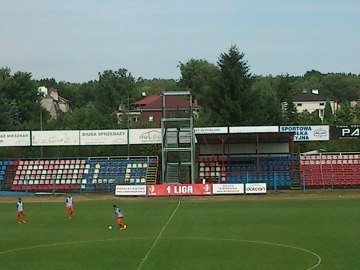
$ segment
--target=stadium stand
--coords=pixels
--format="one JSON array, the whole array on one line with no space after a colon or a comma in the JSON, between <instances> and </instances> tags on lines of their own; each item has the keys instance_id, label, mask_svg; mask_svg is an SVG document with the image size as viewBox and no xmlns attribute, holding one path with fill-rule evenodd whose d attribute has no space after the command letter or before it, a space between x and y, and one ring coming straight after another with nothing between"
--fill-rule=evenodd
<instances>
[{"instance_id":1,"label":"stadium stand","mask_svg":"<svg viewBox=\"0 0 360 270\"><path fill-rule=\"evenodd\" d=\"M158 157L116 157L96 158L90 157L88 158L50 159L28 159L10 160L0 160L0 186L2 190L23 191L39 192L54 191L83 192L104 191L113 189L116 184L139 184L156 183L157 177ZM151 173L147 171L151 167Z\"/></svg>"},{"instance_id":2,"label":"stadium stand","mask_svg":"<svg viewBox=\"0 0 360 270\"><path fill-rule=\"evenodd\" d=\"M273 187L275 185L278 187L291 187L291 158L288 154L281 156L239 156L235 157L217 156L199 156L199 178L208 182L227 183L255 183L259 182L266 183L269 187Z\"/></svg>"},{"instance_id":3,"label":"stadium stand","mask_svg":"<svg viewBox=\"0 0 360 270\"><path fill-rule=\"evenodd\" d=\"M340 186L344 187L349 186L360 186L360 154L322 154L320 155L302 155L300 158L300 162L301 176L303 185L313 187L321 187Z\"/></svg>"}]
</instances>

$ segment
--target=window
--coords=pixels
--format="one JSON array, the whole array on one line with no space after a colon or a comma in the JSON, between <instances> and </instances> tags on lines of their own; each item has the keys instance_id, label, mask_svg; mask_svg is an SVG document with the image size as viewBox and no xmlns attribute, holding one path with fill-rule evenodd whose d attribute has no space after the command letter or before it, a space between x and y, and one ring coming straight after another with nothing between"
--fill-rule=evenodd
<instances>
[{"instance_id":1,"label":"window","mask_svg":"<svg viewBox=\"0 0 360 270\"><path fill-rule=\"evenodd\" d=\"M321 103L318 105L323 106L325 105L325 103Z\"/></svg>"},{"instance_id":2,"label":"window","mask_svg":"<svg viewBox=\"0 0 360 270\"><path fill-rule=\"evenodd\" d=\"M154 120L153 116L149 116L148 118L148 122L153 122Z\"/></svg>"},{"instance_id":3,"label":"window","mask_svg":"<svg viewBox=\"0 0 360 270\"><path fill-rule=\"evenodd\" d=\"M297 103L296 105L300 107L301 105L302 107L302 103Z\"/></svg>"}]
</instances>

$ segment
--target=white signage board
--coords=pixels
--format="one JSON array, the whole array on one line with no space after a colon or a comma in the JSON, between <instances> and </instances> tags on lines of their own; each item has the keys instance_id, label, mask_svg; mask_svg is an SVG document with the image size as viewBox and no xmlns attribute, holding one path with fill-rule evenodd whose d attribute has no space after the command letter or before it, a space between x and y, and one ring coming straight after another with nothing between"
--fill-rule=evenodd
<instances>
[{"instance_id":1,"label":"white signage board","mask_svg":"<svg viewBox=\"0 0 360 270\"><path fill-rule=\"evenodd\" d=\"M213 189L212 194L244 194L244 184L213 184Z\"/></svg>"},{"instance_id":2,"label":"white signage board","mask_svg":"<svg viewBox=\"0 0 360 270\"><path fill-rule=\"evenodd\" d=\"M79 130L63 130L59 131L54 130L50 131L32 131L32 145L35 146L62 146L75 145L79 145Z\"/></svg>"},{"instance_id":3,"label":"white signage board","mask_svg":"<svg viewBox=\"0 0 360 270\"><path fill-rule=\"evenodd\" d=\"M307 126L280 126L280 132L283 132L294 133L294 141L325 141L329 140L329 126L327 125L312 125Z\"/></svg>"},{"instance_id":4,"label":"white signage board","mask_svg":"<svg viewBox=\"0 0 360 270\"><path fill-rule=\"evenodd\" d=\"M227 134L228 132L228 127L197 127L199 128L194 128L194 133L197 134Z\"/></svg>"},{"instance_id":5,"label":"white signage board","mask_svg":"<svg viewBox=\"0 0 360 270\"><path fill-rule=\"evenodd\" d=\"M147 192L147 186L145 185L116 185L115 191L115 195L118 196L146 196Z\"/></svg>"},{"instance_id":6,"label":"white signage board","mask_svg":"<svg viewBox=\"0 0 360 270\"><path fill-rule=\"evenodd\" d=\"M155 128L153 129L130 129L129 140L130 138L130 144L161 144L162 142L161 128Z\"/></svg>"},{"instance_id":7,"label":"white signage board","mask_svg":"<svg viewBox=\"0 0 360 270\"><path fill-rule=\"evenodd\" d=\"M30 131L3 131L5 132L0 132L0 146L30 146L30 140L31 136L30 135Z\"/></svg>"},{"instance_id":8,"label":"white signage board","mask_svg":"<svg viewBox=\"0 0 360 270\"><path fill-rule=\"evenodd\" d=\"M229 133L264 133L275 132L279 132L279 127L277 126L240 126L236 127L229 127Z\"/></svg>"},{"instance_id":9,"label":"white signage board","mask_svg":"<svg viewBox=\"0 0 360 270\"><path fill-rule=\"evenodd\" d=\"M123 145L127 144L127 134L128 130L81 130L80 133L80 145Z\"/></svg>"},{"instance_id":10,"label":"white signage board","mask_svg":"<svg viewBox=\"0 0 360 270\"><path fill-rule=\"evenodd\" d=\"M245 185L245 194L266 194L267 190L267 186L266 183L248 183L246 184Z\"/></svg>"}]
</instances>

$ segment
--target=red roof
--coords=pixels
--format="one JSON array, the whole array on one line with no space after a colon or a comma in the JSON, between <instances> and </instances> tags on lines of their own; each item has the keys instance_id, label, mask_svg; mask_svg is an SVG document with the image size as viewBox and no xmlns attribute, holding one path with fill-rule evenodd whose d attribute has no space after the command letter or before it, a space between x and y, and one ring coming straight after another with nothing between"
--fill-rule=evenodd
<instances>
[{"instance_id":1,"label":"red roof","mask_svg":"<svg viewBox=\"0 0 360 270\"><path fill-rule=\"evenodd\" d=\"M161 110L162 108L162 95L159 93L152 95L139 100L132 103L133 106L140 107L143 109L157 109ZM188 108L189 106L189 101L186 99L180 96L166 96L165 101L166 108ZM197 106L193 106L196 107L197 109Z\"/></svg>"}]
</instances>

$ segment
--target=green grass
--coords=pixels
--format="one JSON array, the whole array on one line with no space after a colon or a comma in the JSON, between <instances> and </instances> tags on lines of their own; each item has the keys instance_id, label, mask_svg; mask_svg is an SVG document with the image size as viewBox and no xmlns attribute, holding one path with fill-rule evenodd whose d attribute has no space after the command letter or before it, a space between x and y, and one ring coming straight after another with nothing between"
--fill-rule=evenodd
<instances>
[{"instance_id":1,"label":"green grass","mask_svg":"<svg viewBox=\"0 0 360 270\"><path fill-rule=\"evenodd\" d=\"M253 270L312 269L360 269L359 251L360 247L360 205L358 199L337 198L324 200L193 200L182 198L178 208L178 201L173 198L153 198L134 200L106 200L77 202L75 197L75 211L73 220L65 219L65 203L26 202L27 224L16 224L15 199L13 203L0 203L0 269L57 269L61 270L74 269L120 269L133 270L168 269L180 270L199 269L249 269ZM127 231L118 231L112 216L112 205L115 201L124 211L128 227ZM113 225L113 230L106 229L109 224Z\"/></svg>"}]
</instances>

